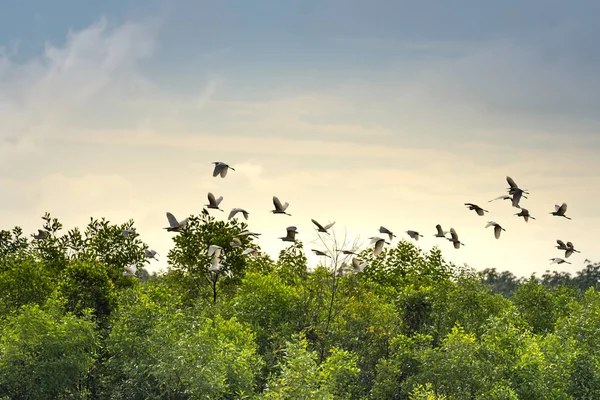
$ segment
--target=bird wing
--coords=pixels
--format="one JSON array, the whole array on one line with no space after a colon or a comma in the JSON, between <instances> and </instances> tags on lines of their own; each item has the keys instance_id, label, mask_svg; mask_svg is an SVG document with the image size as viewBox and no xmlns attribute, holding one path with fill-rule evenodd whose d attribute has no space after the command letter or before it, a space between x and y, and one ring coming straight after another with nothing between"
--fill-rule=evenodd
<instances>
[{"instance_id":1,"label":"bird wing","mask_svg":"<svg viewBox=\"0 0 600 400\"><path fill-rule=\"evenodd\" d=\"M327 230L331 228L331 227L335 225L335 221L330 223L326 225L325 224L325 228L324 226L325 230Z\"/></svg>"},{"instance_id":2,"label":"bird wing","mask_svg":"<svg viewBox=\"0 0 600 400\"><path fill-rule=\"evenodd\" d=\"M216 162L215 165L213 172L213 177L216 177L220 172L223 167L221 163L220 162Z\"/></svg>"},{"instance_id":3,"label":"bird wing","mask_svg":"<svg viewBox=\"0 0 600 400\"><path fill-rule=\"evenodd\" d=\"M220 246L216 245L210 245L208 251L208 256L212 256L219 257L221 253L222 248Z\"/></svg>"},{"instance_id":4,"label":"bird wing","mask_svg":"<svg viewBox=\"0 0 600 400\"><path fill-rule=\"evenodd\" d=\"M573 250L569 249L565 251L565 258L569 258L573 253Z\"/></svg>"},{"instance_id":5,"label":"bird wing","mask_svg":"<svg viewBox=\"0 0 600 400\"><path fill-rule=\"evenodd\" d=\"M519 202L522 196L522 191L520 190L515 190L512 200L512 206L514 207L518 207Z\"/></svg>"},{"instance_id":6,"label":"bird wing","mask_svg":"<svg viewBox=\"0 0 600 400\"><path fill-rule=\"evenodd\" d=\"M490 202L501 199L510 199L510 196L504 195L503 195L489 201L487 202Z\"/></svg>"},{"instance_id":7,"label":"bird wing","mask_svg":"<svg viewBox=\"0 0 600 400\"><path fill-rule=\"evenodd\" d=\"M476 213L480 216L484 216L484 210L481 208L477 207L478 208L475 208Z\"/></svg>"},{"instance_id":8,"label":"bird wing","mask_svg":"<svg viewBox=\"0 0 600 400\"><path fill-rule=\"evenodd\" d=\"M168 212L167 211L166 215L170 225L170 227L178 227L179 225L179 223L172 213Z\"/></svg>"},{"instance_id":9,"label":"bird wing","mask_svg":"<svg viewBox=\"0 0 600 400\"><path fill-rule=\"evenodd\" d=\"M391 231L384 227L385 226L380 226L379 231L381 233L382 233L386 234L391 235Z\"/></svg>"},{"instance_id":10,"label":"bird wing","mask_svg":"<svg viewBox=\"0 0 600 400\"><path fill-rule=\"evenodd\" d=\"M282 211L288 210L286 209L289 207L289 203L287 202L285 202L282 207Z\"/></svg>"},{"instance_id":11,"label":"bird wing","mask_svg":"<svg viewBox=\"0 0 600 400\"><path fill-rule=\"evenodd\" d=\"M242 255L245 255L250 254L255 252L255 249L249 248L247 249L245 249L242 253Z\"/></svg>"},{"instance_id":12,"label":"bird wing","mask_svg":"<svg viewBox=\"0 0 600 400\"><path fill-rule=\"evenodd\" d=\"M496 226L497 224L496 222L492 221L488 221L488 222L485 227L486 228L490 227L491 226Z\"/></svg>"},{"instance_id":13,"label":"bird wing","mask_svg":"<svg viewBox=\"0 0 600 400\"><path fill-rule=\"evenodd\" d=\"M575 248L574 247L573 243L569 241L566 243L566 246L571 249Z\"/></svg>"},{"instance_id":14,"label":"bird wing","mask_svg":"<svg viewBox=\"0 0 600 400\"><path fill-rule=\"evenodd\" d=\"M245 219L247 220L249 215L249 213L245 210L241 210L241 212L242 212Z\"/></svg>"},{"instance_id":15,"label":"bird wing","mask_svg":"<svg viewBox=\"0 0 600 400\"><path fill-rule=\"evenodd\" d=\"M559 213L564 215L565 214L567 209L567 205L566 203L562 203L562 204L557 210Z\"/></svg>"},{"instance_id":16,"label":"bird wing","mask_svg":"<svg viewBox=\"0 0 600 400\"><path fill-rule=\"evenodd\" d=\"M556 241L558 245L562 248L566 248L567 247L563 241L562 240L558 240Z\"/></svg>"},{"instance_id":17,"label":"bird wing","mask_svg":"<svg viewBox=\"0 0 600 400\"><path fill-rule=\"evenodd\" d=\"M229 220L233 218L240 210L239 208L233 208L230 212L228 218Z\"/></svg>"},{"instance_id":18,"label":"bird wing","mask_svg":"<svg viewBox=\"0 0 600 400\"><path fill-rule=\"evenodd\" d=\"M223 166L221 169L220 174L221 178L227 177L226 176L229 168L227 166Z\"/></svg>"},{"instance_id":19,"label":"bird wing","mask_svg":"<svg viewBox=\"0 0 600 400\"><path fill-rule=\"evenodd\" d=\"M376 256L380 254L382 252L384 243L384 239L378 239L380 240L376 241L374 251L374 255Z\"/></svg>"},{"instance_id":20,"label":"bird wing","mask_svg":"<svg viewBox=\"0 0 600 400\"><path fill-rule=\"evenodd\" d=\"M445 236L442 228L440 224L436 224L437 234L441 236Z\"/></svg>"},{"instance_id":21,"label":"bird wing","mask_svg":"<svg viewBox=\"0 0 600 400\"><path fill-rule=\"evenodd\" d=\"M501 226L497 225L496 225L494 229L494 234L496 239L498 239L500 238L501 230L502 230Z\"/></svg>"},{"instance_id":22,"label":"bird wing","mask_svg":"<svg viewBox=\"0 0 600 400\"><path fill-rule=\"evenodd\" d=\"M450 231L451 236L453 241L455 242L458 241L458 237L457 233L454 228L451 228Z\"/></svg>"},{"instance_id":23,"label":"bird wing","mask_svg":"<svg viewBox=\"0 0 600 400\"><path fill-rule=\"evenodd\" d=\"M216 199L216 204L214 205L218 206L219 206L219 205L222 201L223 200L223 196L220 196L220 197Z\"/></svg>"},{"instance_id":24,"label":"bird wing","mask_svg":"<svg viewBox=\"0 0 600 400\"><path fill-rule=\"evenodd\" d=\"M279 199L275 196L273 196L273 203L276 211L282 211L283 209L283 207Z\"/></svg>"},{"instance_id":25,"label":"bird wing","mask_svg":"<svg viewBox=\"0 0 600 400\"><path fill-rule=\"evenodd\" d=\"M312 222L317 226L319 230L325 230L325 228L319 223L314 219L311 219Z\"/></svg>"},{"instance_id":26,"label":"bird wing","mask_svg":"<svg viewBox=\"0 0 600 400\"><path fill-rule=\"evenodd\" d=\"M209 191L207 198L208 196L209 204L209 205L213 206L217 205L216 204L215 196L210 192Z\"/></svg>"},{"instance_id":27,"label":"bird wing","mask_svg":"<svg viewBox=\"0 0 600 400\"><path fill-rule=\"evenodd\" d=\"M461 244L459 241L453 241L453 245L455 249L459 249Z\"/></svg>"},{"instance_id":28,"label":"bird wing","mask_svg":"<svg viewBox=\"0 0 600 400\"><path fill-rule=\"evenodd\" d=\"M507 176L506 179L511 188L518 188L518 186L513 179L509 176Z\"/></svg>"}]
</instances>

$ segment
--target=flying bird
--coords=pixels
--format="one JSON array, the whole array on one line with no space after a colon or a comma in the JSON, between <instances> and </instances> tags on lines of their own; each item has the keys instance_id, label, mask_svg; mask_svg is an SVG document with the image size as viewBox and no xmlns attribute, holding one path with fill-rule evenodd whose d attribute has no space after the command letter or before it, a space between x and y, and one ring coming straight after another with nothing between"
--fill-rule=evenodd
<instances>
[{"instance_id":1,"label":"flying bird","mask_svg":"<svg viewBox=\"0 0 600 400\"><path fill-rule=\"evenodd\" d=\"M288 226L290 227L286 228L287 233L285 237L280 237L279 239L283 240L281 241L293 242L297 242L296 238L295 240L295 236L298 232L297 231L297 227L293 226Z\"/></svg>"},{"instance_id":2,"label":"flying bird","mask_svg":"<svg viewBox=\"0 0 600 400\"><path fill-rule=\"evenodd\" d=\"M406 233L413 239L417 241L418 241L419 237L423 237L423 235L420 235L419 232L411 230L407 230Z\"/></svg>"},{"instance_id":3,"label":"flying bird","mask_svg":"<svg viewBox=\"0 0 600 400\"><path fill-rule=\"evenodd\" d=\"M157 260L156 258L156 254L157 255L159 254L154 250L145 249L144 253L146 258L149 258Z\"/></svg>"},{"instance_id":4,"label":"flying bird","mask_svg":"<svg viewBox=\"0 0 600 400\"><path fill-rule=\"evenodd\" d=\"M210 192L209 191L208 196L209 204L205 205L207 208L212 209L216 209L222 211L224 211L223 210L219 208L219 206L223 199L223 196L218 197L220 198L215 199L215 196Z\"/></svg>"},{"instance_id":5,"label":"flying bird","mask_svg":"<svg viewBox=\"0 0 600 400\"><path fill-rule=\"evenodd\" d=\"M237 247L241 247L242 245L242 244L241 240L237 237L233 237L232 241L230 243L230 247L234 248Z\"/></svg>"},{"instance_id":6,"label":"flying bird","mask_svg":"<svg viewBox=\"0 0 600 400\"><path fill-rule=\"evenodd\" d=\"M550 261L553 261L549 264L553 264L555 263L560 264L564 263L571 264L571 263L561 258L551 258Z\"/></svg>"},{"instance_id":7,"label":"flying bird","mask_svg":"<svg viewBox=\"0 0 600 400\"><path fill-rule=\"evenodd\" d=\"M569 241L565 244L562 240L557 240L557 242L558 246L555 246L557 249L566 251L565 252L565 258L569 258L574 252L580 253L580 251L576 250L574 247L573 243Z\"/></svg>"},{"instance_id":8,"label":"flying bird","mask_svg":"<svg viewBox=\"0 0 600 400\"><path fill-rule=\"evenodd\" d=\"M49 236L49 232L41 229L38 229L38 233L37 234L33 234L31 235L34 239L41 240L45 239Z\"/></svg>"},{"instance_id":9,"label":"flying bird","mask_svg":"<svg viewBox=\"0 0 600 400\"><path fill-rule=\"evenodd\" d=\"M258 238L258 236L262 234L258 233L257 233L246 230L243 231L235 235L236 236L252 236L256 238Z\"/></svg>"},{"instance_id":10,"label":"flying bird","mask_svg":"<svg viewBox=\"0 0 600 400\"><path fill-rule=\"evenodd\" d=\"M360 263L357 257L353 257L352 261L352 265L356 271L357 272L363 272L364 268L367 266L367 262Z\"/></svg>"},{"instance_id":11,"label":"flying bird","mask_svg":"<svg viewBox=\"0 0 600 400\"><path fill-rule=\"evenodd\" d=\"M390 239L390 241L392 240L394 239L392 238L397 236L394 234L388 229L383 226L382 225L379 229L379 232L388 235Z\"/></svg>"},{"instance_id":12,"label":"flying bird","mask_svg":"<svg viewBox=\"0 0 600 400\"><path fill-rule=\"evenodd\" d=\"M221 253L222 253L223 249L221 246L215 245L210 245L208 250L208 254L209 258L211 256L220 257Z\"/></svg>"},{"instance_id":13,"label":"flying bird","mask_svg":"<svg viewBox=\"0 0 600 400\"><path fill-rule=\"evenodd\" d=\"M510 187L508 190L509 194L513 195L517 190L520 190L522 193L529 194L527 191L528 190L520 189L513 179L509 176L507 176L506 179Z\"/></svg>"},{"instance_id":14,"label":"flying bird","mask_svg":"<svg viewBox=\"0 0 600 400\"><path fill-rule=\"evenodd\" d=\"M322 225L314 219L311 219L311 221L318 227L317 232L320 232L329 234L328 229L329 229L336 223L334 222L330 223L324 226Z\"/></svg>"},{"instance_id":15,"label":"flying bird","mask_svg":"<svg viewBox=\"0 0 600 400\"><path fill-rule=\"evenodd\" d=\"M331 258L331 256L324 252L320 250L312 249L312 250L316 255L320 256L324 256L330 258Z\"/></svg>"},{"instance_id":16,"label":"flying bird","mask_svg":"<svg viewBox=\"0 0 600 400\"><path fill-rule=\"evenodd\" d=\"M347 255L357 255L357 253L353 251L349 250L346 250L336 249L336 251L340 251L342 254Z\"/></svg>"},{"instance_id":17,"label":"flying bird","mask_svg":"<svg viewBox=\"0 0 600 400\"><path fill-rule=\"evenodd\" d=\"M242 253L242 255L251 255L253 256L257 254L257 250L252 248L246 248Z\"/></svg>"},{"instance_id":18,"label":"flying bird","mask_svg":"<svg viewBox=\"0 0 600 400\"><path fill-rule=\"evenodd\" d=\"M434 237L443 238L445 238L445 235L449 233L449 231L443 231L443 230L440 224L437 224L436 227L437 232L435 236L434 234Z\"/></svg>"},{"instance_id":19,"label":"flying bird","mask_svg":"<svg viewBox=\"0 0 600 400\"><path fill-rule=\"evenodd\" d=\"M136 276L137 268L136 266L132 264L133 265L127 265L124 267L124 271L122 273L123 276Z\"/></svg>"},{"instance_id":20,"label":"flying bird","mask_svg":"<svg viewBox=\"0 0 600 400\"><path fill-rule=\"evenodd\" d=\"M526 221L524 222L528 222L529 217L530 218L534 220L535 220L535 218L531 216L528 210L524 208L521 208L521 211L518 213L513 215L515 215L521 217Z\"/></svg>"},{"instance_id":21,"label":"flying bird","mask_svg":"<svg viewBox=\"0 0 600 400\"><path fill-rule=\"evenodd\" d=\"M177 220L172 213L168 212L166 214L168 221L170 225L169 227L165 228L168 232L181 232L181 231L185 226L188 222L189 218L184 219L183 221L179 222Z\"/></svg>"},{"instance_id":22,"label":"flying bird","mask_svg":"<svg viewBox=\"0 0 600 400\"><path fill-rule=\"evenodd\" d=\"M389 245L390 243L385 241L385 239L378 237L371 237L371 244L375 244L374 249L374 255L377 256L382 252L384 244L388 244Z\"/></svg>"},{"instance_id":23,"label":"flying bird","mask_svg":"<svg viewBox=\"0 0 600 400\"><path fill-rule=\"evenodd\" d=\"M461 245L464 246L466 245L460 241L459 242L458 236L454 228L450 228L450 232L451 238L446 238L451 242L452 242L455 249L459 249Z\"/></svg>"},{"instance_id":24,"label":"flying bird","mask_svg":"<svg viewBox=\"0 0 600 400\"><path fill-rule=\"evenodd\" d=\"M566 203L562 203L562 205L555 205L555 211L550 213L552 215L556 216L560 216L570 220L571 218L566 216L565 214L567 209L567 205Z\"/></svg>"},{"instance_id":25,"label":"flying bird","mask_svg":"<svg viewBox=\"0 0 600 400\"><path fill-rule=\"evenodd\" d=\"M485 227L487 228L493 226L494 226L494 234L496 239L499 239L500 237L501 231L506 230L503 228L497 223L493 221L489 221Z\"/></svg>"},{"instance_id":26,"label":"flying bird","mask_svg":"<svg viewBox=\"0 0 600 400\"><path fill-rule=\"evenodd\" d=\"M292 215L286 212L286 211L289 205L287 202L282 205L282 204L278 198L279 197L273 196L273 198L274 210L270 211L274 214L285 214L290 216Z\"/></svg>"},{"instance_id":27,"label":"flying bird","mask_svg":"<svg viewBox=\"0 0 600 400\"><path fill-rule=\"evenodd\" d=\"M231 220L236 214L241 212L246 220L248 220L248 216L249 214L246 210L239 208L233 208L230 213L228 217L229 220Z\"/></svg>"},{"instance_id":28,"label":"flying bird","mask_svg":"<svg viewBox=\"0 0 600 400\"><path fill-rule=\"evenodd\" d=\"M489 202L491 202L497 200L511 200L511 202L513 201L513 197L508 195L504 195L488 201Z\"/></svg>"},{"instance_id":29,"label":"flying bird","mask_svg":"<svg viewBox=\"0 0 600 400\"><path fill-rule=\"evenodd\" d=\"M475 204L471 203L464 203L464 204L469 210L473 210L480 216L484 216L484 213L489 211L484 209L481 207Z\"/></svg>"},{"instance_id":30,"label":"flying bird","mask_svg":"<svg viewBox=\"0 0 600 400\"><path fill-rule=\"evenodd\" d=\"M217 177L219 174L224 179L227 174L228 170L230 169L235 171L235 169L231 167L227 164L222 162L212 162L215 166L213 172L213 177Z\"/></svg>"}]
</instances>

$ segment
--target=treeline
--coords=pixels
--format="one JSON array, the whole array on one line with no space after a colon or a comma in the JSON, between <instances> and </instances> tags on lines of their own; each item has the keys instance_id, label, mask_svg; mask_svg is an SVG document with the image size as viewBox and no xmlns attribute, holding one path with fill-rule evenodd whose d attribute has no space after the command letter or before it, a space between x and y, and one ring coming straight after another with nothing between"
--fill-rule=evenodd
<instances>
[{"instance_id":1,"label":"treeline","mask_svg":"<svg viewBox=\"0 0 600 400\"><path fill-rule=\"evenodd\" d=\"M440 399L600 399L600 296L597 291L600 266L591 264L574 276L555 272L520 280L510 273L487 270L480 272L446 262L438 248L426 252L403 240L376 258L368 248L359 254L359 262L367 264L362 272L352 271L352 259L332 250L349 248L334 236L322 235L322 249L328 248L334 256L314 271L308 271L302 242L289 246L274 260L260 251L254 256L241 254L248 247L259 249L250 236L239 236L242 247L231 240L248 226L236 220L225 222L204 215L192 216L182 232L173 234L173 247L167 255L170 267L163 275L148 275L144 250L148 248L136 231L132 220L120 225L93 218L85 229L64 232L60 222L48 215L42 217L48 238L32 241L18 228L0 232L0 399ZM223 247L221 272L209 271L212 262L207 250L211 244ZM137 265L137 276L124 276L124 267Z\"/></svg>"}]
</instances>

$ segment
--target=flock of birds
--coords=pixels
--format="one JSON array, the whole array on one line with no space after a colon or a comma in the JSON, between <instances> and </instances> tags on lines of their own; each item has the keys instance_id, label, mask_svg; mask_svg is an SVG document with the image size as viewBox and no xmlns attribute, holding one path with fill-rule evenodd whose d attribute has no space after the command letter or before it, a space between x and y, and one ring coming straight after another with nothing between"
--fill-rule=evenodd
<instances>
[{"instance_id":1,"label":"flock of birds","mask_svg":"<svg viewBox=\"0 0 600 400\"><path fill-rule=\"evenodd\" d=\"M520 188L511 177L506 176L509 186L507 195L503 195L488 201L505 200L510 200L512 207L521 210L514 215L523 218L526 223L530 219L536 220L526 208L519 206L522 198L528 199L529 191ZM212 259L209 269L215 282L223 267L221 260L224 254L223 248L217 245L209 245L208 254ZM335 249L345 256L352 256L351 266L344 262L337 273L341 275L345 271L362 272L367 263L360 263L357 257L357 252L352 250ZM379 233L389 236L389 242L384 238L378 236L370 237L374 255L378 256L383 250L385 244L389 245L396 235L386 227L380 226ZM557 240L557 249L565 252L564 258L550 258L551 264L571 263L565 260L575 253L580 253L570 241ZM458 249L465 244L459 240L459 236L453 227L447 232L437 223L434 237L446 239L452 243L454 248ZM165 228L168 232L181 232L187 224L189 217L179 222L171 212L166 213L169 226ZM208 210L217 210L224 212L220 207L223 197L216 198L213 193L208 192L208 202L201 212L209 216ZM224 162L218 161L214 163L213 177L225 178L229 170L236 170ZM273 196L273 214L281 214L291 216L287 211L289 207L289 202L282 203L277 196ZM235 236L230 244L232 248L241 247L242 243L239 237L244 236L252 238L258 238L260 234L246 230ZM284 242L296 243L298 231L296 226L287 226L286 235L278 238ZM324 225L311 218L317 232L329 235L329 229L334 227L335 221ZM548 213L554 216L572 219L566 215L567 204L555 205L555 211ZM506 231L501 225L493 221L488 221L484 228L494 227L494 238L499 239L502 231ZM483 216L489 212L478 205L473 203L463 203L468 209L474 211L479 216ZM229 221L240 213L248 221L249 212L241 208L233 208L228 215ZM136 276L137 269L135 265L129 265L124 268L123 275L128 276ZM417 231L407 229L408 236L417 241L424 236ZM48 237L49 233L43 230L38 230L38 234L31 235L36 239L44 239ZM158 254L155 250L145 249L145 258L155 259ZM258 254L255 248L248 248L243 250L242 254L250 256ZM317 255L331 258L330 254L323 250L311 249ZM127 229L122 232L125 238L134 233L132 229Z\"/></svg>"}]
</instances>

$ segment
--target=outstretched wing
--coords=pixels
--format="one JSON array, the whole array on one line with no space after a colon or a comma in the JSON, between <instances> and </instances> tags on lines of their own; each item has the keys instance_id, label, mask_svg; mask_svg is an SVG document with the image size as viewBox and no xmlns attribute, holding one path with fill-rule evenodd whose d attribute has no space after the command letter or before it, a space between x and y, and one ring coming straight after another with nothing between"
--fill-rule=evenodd
<instances>
[{"instance_id":1,"label":"outstretched wing","mask_svg":"<svg viewBox=\"0 0 600 400\"><path fill-rule=\"evenodd\" d=\"M166 215L170 225L170 227L178 227L179 225L179 223L172 213L168 212L167 211Z\"/></svg>"}]
</instances>

